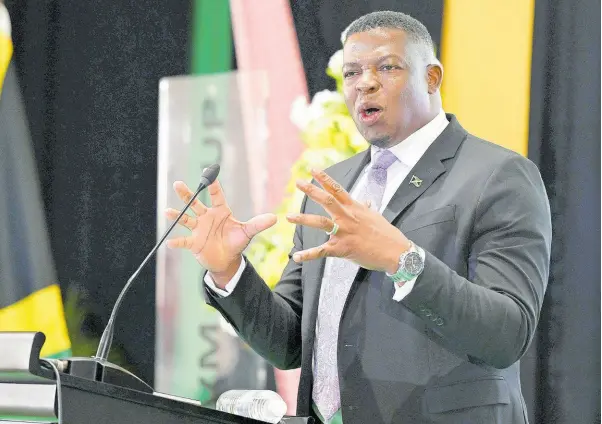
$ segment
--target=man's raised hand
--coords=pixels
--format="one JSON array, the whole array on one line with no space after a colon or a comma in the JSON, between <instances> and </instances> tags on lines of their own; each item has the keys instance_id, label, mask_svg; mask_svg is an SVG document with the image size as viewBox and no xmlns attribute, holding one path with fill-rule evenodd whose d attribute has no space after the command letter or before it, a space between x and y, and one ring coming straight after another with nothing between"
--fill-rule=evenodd
<instances>
[{"instance_id":1,"label":"man's raised hand","mask_svg":"<svg viewBox=\"0 0 602 424\"><path fill-rule=\"evenodd\" d=\"M220 184L217 180L208 187L212 207L207 207L199 200L195 200L190 207L195 216L183 215L179 223L191 231L191 235L170 239L167 244L171 248L181 248L190 250L198 262L210 272L218 286L224 286L234 275L240 264L242 253L256 234L269 228L276 223L276 216L272 214L265 214L259 215L246 222L241 222L235 219L228 205ZM187 203L195 193L184 183L178 180L174 185L174 189L183 202ZM179 210L168 208L165 213L169 219L175 220L179 214Z\"/></svg>"}]
</instances>

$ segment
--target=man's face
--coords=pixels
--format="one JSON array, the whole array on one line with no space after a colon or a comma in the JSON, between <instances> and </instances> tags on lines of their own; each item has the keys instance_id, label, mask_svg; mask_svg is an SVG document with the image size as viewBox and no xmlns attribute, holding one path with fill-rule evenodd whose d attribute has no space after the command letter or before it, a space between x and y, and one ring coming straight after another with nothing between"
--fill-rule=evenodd
<instances>
[{"instance_id":1,"label":"man's face","mask_svg":"<svg viewBox=\"0 0 602 424\"><path fill-rule=\"evenodd\" d=\"M347 40L343 48L344 64L343 68L344 82L344 95L347 106L361 134L368 142L377 146L387 148L400 142L420 127L419 123L424 113L428 113L429 97L425 71L415 68L422 63L412 63L412 73L408 65L408 55L405 32L397 29L379 28L351 35ZM418 58L414 57L415 61L422 62Z\"/></svg>"}]
</instances>

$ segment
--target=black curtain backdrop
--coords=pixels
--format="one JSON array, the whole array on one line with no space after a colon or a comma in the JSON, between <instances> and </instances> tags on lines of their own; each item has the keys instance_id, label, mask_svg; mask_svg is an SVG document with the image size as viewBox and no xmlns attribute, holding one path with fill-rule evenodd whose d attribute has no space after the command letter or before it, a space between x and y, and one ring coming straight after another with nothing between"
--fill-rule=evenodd
<instances>
[{"instance_id":1,"label":"black curtain backdrop","mask_svg":"<svg viewBox=\"0 0 602 424\"><path fill-rule=\"evenodd\" d=\"M600 123L600 0L536 0L533 49L529 157L539 165L549 196L553 220L553 235L551 273L537 334L523 364L523 389L531 407L531 421L535 423L600 423Z\"/></svg>"},{"instance_id":2,"label":"black curtain backdrop","mask_svg":"<svg viewBox=\"0 0 602 424\"><path fill-rule=\"evenodd\" d=\"M14 56L18 69L38 165L55 263L62 288L75 284L87 290L93 332L101 332L120 290L155 242L156 210L158 85L160 77L188 73L189 61L190 3L183 1L127 1L113 2L70 0L6 0L13 27ZM115 343L121 345L135 372L152 384L154 371L155 285L154 261L141 273L137 283L125 299L117 324Z\"/></svg>"}]
</instances>

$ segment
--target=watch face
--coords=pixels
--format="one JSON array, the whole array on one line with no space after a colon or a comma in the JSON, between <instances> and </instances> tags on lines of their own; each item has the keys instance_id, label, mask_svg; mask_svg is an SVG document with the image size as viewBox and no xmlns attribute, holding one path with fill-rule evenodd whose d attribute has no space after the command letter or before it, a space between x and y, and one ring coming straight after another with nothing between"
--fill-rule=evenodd
<instances>
[{"instance_id":1,"label":"watch face","mask_svg":"<svg viewBox=\"0 0 602 424\"><path fill-rule=\"evenodd\" d=\"M413 275L416 275L422 272L423 266L423 260L418 252L409 252L404 259L404 267L407 272Z\"/></svg>"}]
</instances>

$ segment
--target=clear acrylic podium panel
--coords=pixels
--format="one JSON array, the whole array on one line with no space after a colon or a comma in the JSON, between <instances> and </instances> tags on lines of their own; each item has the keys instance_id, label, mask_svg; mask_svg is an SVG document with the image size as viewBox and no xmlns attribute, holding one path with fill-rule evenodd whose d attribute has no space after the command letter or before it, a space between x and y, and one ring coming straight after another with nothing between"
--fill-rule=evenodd
<instances>
[{"instance_id":1,"label":"clear acrylic podium panel","mask_svg":"<svg viewBox=\"0 0 602 424\"><path fill-rule=\"evenodd\" d=\"M267 172L266 163L266 106L268 93L267 78L263 72L230 72L200 76L181 76L162 78L159 88L159 108L157 234L162 235L170 223L165 217L164 210L169 207L180 209L183 204L173 190L173 181L183 180L194 190L204 167L217 162L221 167L219 178L233 212L237 218L245 220L265 209ZM180 396L201 400L205 406L213 404L219 395L229 389L265 388L267 371L266 363L239 339L230 327L213 308L205 305L201 277L203 270L189 252L162 247L157 253L156 292L157 300L155 390ZM170 237L187 234L187 230L178 227ZM205 191L200 197L203 202L208 202L208 195Z\"/></svg>"}]
</instances>

